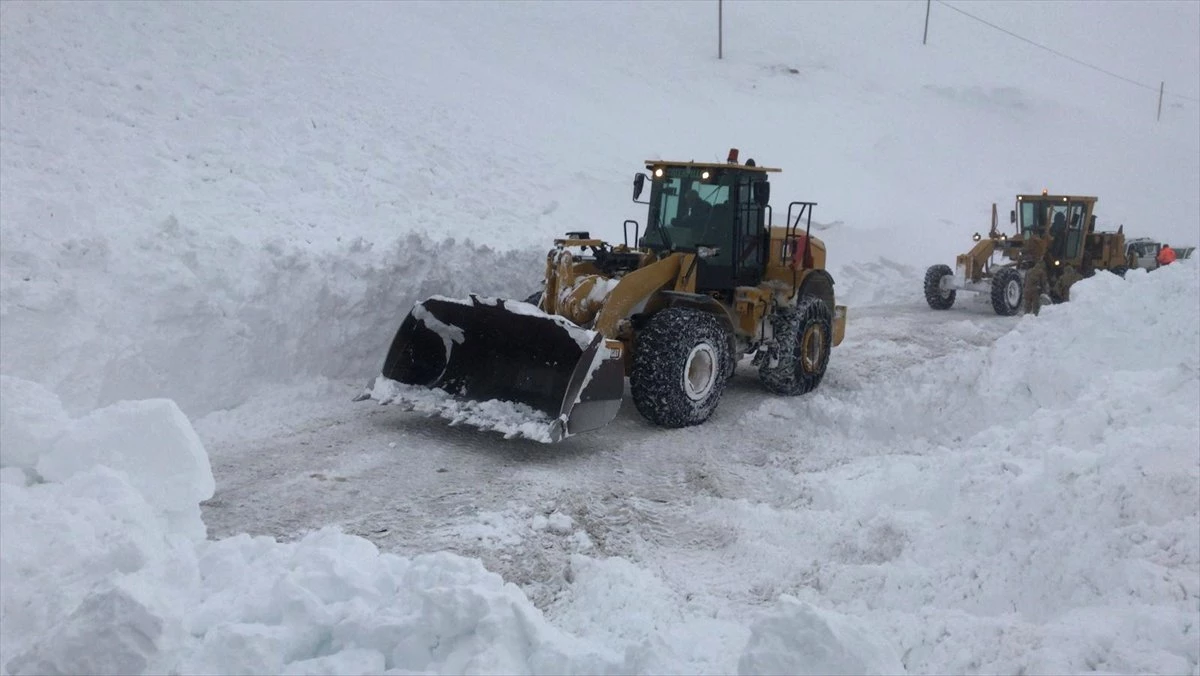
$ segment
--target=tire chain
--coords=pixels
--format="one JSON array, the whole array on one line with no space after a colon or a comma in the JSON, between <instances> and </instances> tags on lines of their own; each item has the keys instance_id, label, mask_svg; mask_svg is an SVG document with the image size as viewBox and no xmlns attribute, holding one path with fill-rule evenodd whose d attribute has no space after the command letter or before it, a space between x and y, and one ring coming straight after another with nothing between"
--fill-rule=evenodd
<instances>
[{"instance_id":1,"label":"tire chain","mask_svg":"<svg viewBox=\"0 0 1200 676\"><path fill-rule=\"evenodd\" d=\"M789 374L794 371L796 358L795 341L799 331L800 323L799 307L790 306L788 307L779 307L772 313L770 320L773 332L773 342L767 351L759 351L755 356L751 364L757 367L762 367L765 363L772 374ZM785 342L780 337L789 337Z\"/></svg>"}]
</instances>

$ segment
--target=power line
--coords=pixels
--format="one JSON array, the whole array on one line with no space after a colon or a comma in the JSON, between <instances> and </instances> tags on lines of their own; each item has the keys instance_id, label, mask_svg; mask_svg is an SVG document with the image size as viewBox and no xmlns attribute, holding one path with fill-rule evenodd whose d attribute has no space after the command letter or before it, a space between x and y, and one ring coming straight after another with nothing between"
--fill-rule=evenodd
<instances>
[{"instance_id":1,"label":"power line","mask_svg":"<svg viewBox=\"0 0 1200 676\"><path fill-rule=\"evenodd\" d=\"M1042 44L1036 42L956 7L942 0L935 0L941 5L1017 39L1083 66L1087 67L1107 75L1148 90L1158 92L1159 88L1117 74L1095 65L1088 63ZM1166 96L1171 96L1200 103L1200 98L1198 98L1169 92Z\"/></svg>"}]
</instances>

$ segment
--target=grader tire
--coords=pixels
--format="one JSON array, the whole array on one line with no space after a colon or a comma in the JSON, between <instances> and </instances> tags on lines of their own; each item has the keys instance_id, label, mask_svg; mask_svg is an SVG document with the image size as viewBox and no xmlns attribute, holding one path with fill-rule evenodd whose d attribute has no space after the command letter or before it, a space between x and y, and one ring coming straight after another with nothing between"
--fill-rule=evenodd
<instances>
[{"instance_id":1,"label":"grader tire","mask_svg":"<svg viewBox=\"0 0 1200 676\"><path fill-rule=\"evenodd\" d=\"M1002 316L1011 316L1016 314L1021 307L1023 284L1019 272L1013 268L1000 268L992 278L990 297L995 313Z\"/></svg>"},{"instance_id":2,"label":"grader tire","mask_svg":"<svg viewBox=\"0 0 1200 676\"><path fill-rule=\"evenodd\" d=\"M697 309L673 307L661 311L651 317L636 338L633 362L629 380L632 398L637 409L644 418L659 426L675 428L697 425L707 420L717 407L726 386L731 368L728 331L714 315Z\"/></svg>"},{"instance_id":3,"label":"grader tire","mask_svg":"<svg viewBox=\"0 0 1200 676\"><path fill-rule=\"evenodd\" d=\"M941 288L941 280L953 274L948 265L938 264L929 267L924 277L924 295L930 307L936 310L946 310L952 307L956 298L956 293L955 289L945 290Z\"/></svg>"}]
</instances>

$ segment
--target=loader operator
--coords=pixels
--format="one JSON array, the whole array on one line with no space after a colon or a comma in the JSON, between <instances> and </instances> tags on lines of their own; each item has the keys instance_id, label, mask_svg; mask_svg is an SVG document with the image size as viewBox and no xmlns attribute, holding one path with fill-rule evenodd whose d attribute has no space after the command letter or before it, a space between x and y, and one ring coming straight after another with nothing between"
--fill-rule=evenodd
<instances>
[{"instance_id":1,"label":"loader operator","mask_svg":"<svg viewBox=\"0 0 1200 676\"><path fill-rule=\"evenodd\" d=\"M691 188L684 196L682 208L678 220L680 225L693 227L698 224L705 224L710 216L713 207L706 201L701 199L697 190Z\"/></svg>"},{"instance_id":2,"label":"loader operator","mask_svg":"<svg viewBox=\"0 0 1200 676\"><path fill-rule=\"evenodd\" d=\"M1041 303L1041 295L1049 289L1048 267L1045 258L1042 258L1030 269L1025 278L1023 286L1023 309L1026 314L1031 313L1036 316L1039 314Z\"/></svg>"}]
</instances>

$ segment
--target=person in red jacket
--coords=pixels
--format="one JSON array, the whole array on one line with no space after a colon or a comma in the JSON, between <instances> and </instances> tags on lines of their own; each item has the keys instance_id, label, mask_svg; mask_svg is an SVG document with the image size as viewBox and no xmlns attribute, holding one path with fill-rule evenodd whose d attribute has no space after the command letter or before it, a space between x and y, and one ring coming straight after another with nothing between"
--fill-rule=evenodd
<instances>
[{"instance_id":1,"label":"person in red jacket","mask_svg":"<svg viewBox=\"0 0 1200 676\"><path fill-rule=\"evenodd\" d=\"M1176 253L1169 245L1164 244L1162 248L1157 255L1156 260L1159 266L1164 266L1173 263L1176 259Z\"/></svg>"}]
</instances>

